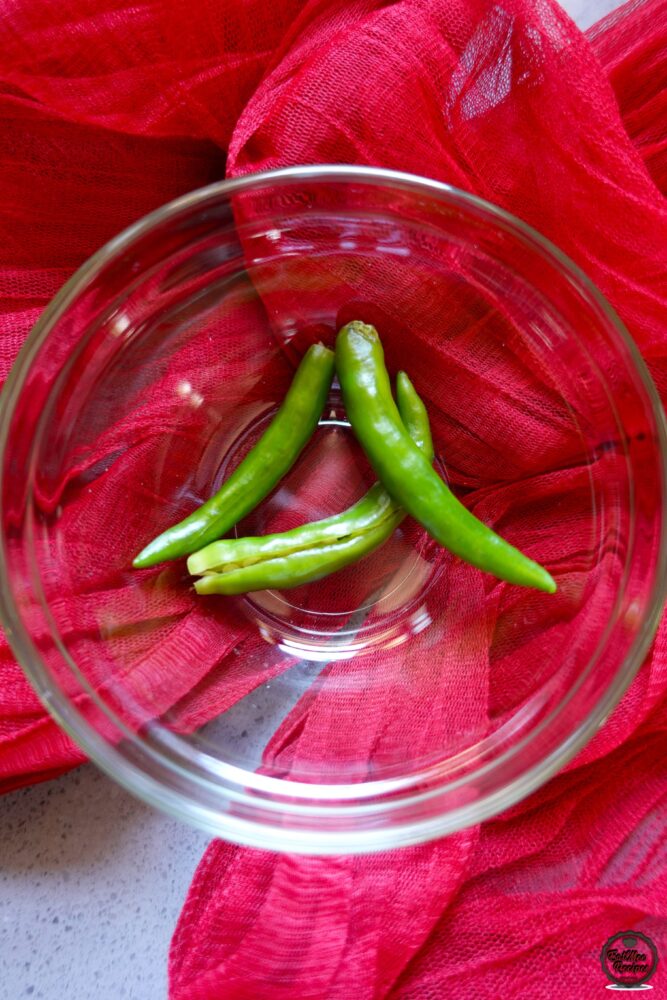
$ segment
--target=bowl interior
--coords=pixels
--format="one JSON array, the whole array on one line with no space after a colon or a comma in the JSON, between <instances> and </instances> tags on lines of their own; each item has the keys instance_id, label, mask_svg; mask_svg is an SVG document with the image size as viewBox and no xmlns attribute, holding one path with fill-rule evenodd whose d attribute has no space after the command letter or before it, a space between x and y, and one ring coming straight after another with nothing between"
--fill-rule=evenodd
<instances>
[{"instance_id":1,"label":"bowl interior","mask_svg":"<svg viewBox=\"0 0 667 1000\"><path fill-rule=\"evenodd\" d=\"M662 487L659 430L647 387L613 318L593 290L526 229L465 196L411 182L319 177L275 180L207 194L170 211L106 250L47 316L23 368L4 460L3 511L8 578L17 613L33 640L48 682L107 743L131 755L139 744L186 772L232 766L292 782L334 786L437 775L441 783L476 774L520 748L528 768L573 736L620 673L649 613L658 566ZM332 345L339 325L355 317L378 326L391 375L405 368L429 409L439 472L474 513L550 570L559 590L552 596L498 582L442 550L408 517L383 548L330 578L291 590L232 598L195 596L183 561L137 572L129 565L138 549L209 496L259 436L283 398L298 358L314 340ZM335 382L317 431L296 465L271 495L235 529L237 534L260 534L336 513L358 499L374 477L350 429Z\"/></svg>"}]
</instances>

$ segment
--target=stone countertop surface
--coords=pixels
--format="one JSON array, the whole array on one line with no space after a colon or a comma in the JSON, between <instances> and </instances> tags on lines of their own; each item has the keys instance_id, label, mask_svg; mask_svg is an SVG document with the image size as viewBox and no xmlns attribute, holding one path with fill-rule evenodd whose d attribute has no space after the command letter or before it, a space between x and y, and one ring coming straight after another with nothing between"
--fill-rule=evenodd
<instances>
[{"instance_id":1,"label":"stone countertop surface","mask_svg":"<svg viewBox=\"0 0 667 1000\"><path fill-rule=\"evenodd\" d=\"M165 1000L167 993L167 956L170 939L190 882L209 837L136 800L90 764L53 781L1 796L0 800L0 1000L140 1000ZM565 0L564 6L583 28L588 26L619 4L611 0Z\"/></svg>"}]
</instances>

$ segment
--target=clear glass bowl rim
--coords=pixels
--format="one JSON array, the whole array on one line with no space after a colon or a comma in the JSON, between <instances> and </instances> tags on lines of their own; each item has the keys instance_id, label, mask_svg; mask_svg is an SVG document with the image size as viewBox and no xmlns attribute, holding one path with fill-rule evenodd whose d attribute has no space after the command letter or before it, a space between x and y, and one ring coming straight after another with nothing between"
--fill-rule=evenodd
<instances>
[{"instance_id":1,"label":"clear glass bowl rim","mask_svg":"<svg viewBox=\"0 0 667 1000\"><path fill-rule=\"evenodd\" d=\"M122 755L117 747L105 741L51 681L24 626L9 586L4 531L0 535L0 622L19 664L43 703L59 725L102 770L141 799L216 836L252 847L315 854L365 853L422 843L481 822L521 800L559 771L597 731L624 694L642 664L660 620L667 592L667 504L663 504L657 567L646 616L624 660L602 698L564 743L533 767L497 791L434 817L369 829L340 828L335 830L291 826L287 819L347 818L351 823L365 813L387 814L444 792L442 787L426 793L418 790L429 771L401 778L346 785L317 785L283 780L216 761L216 790L220 797L220 809L201 806L179 791L169 788ZM80 267L51 300L28 335L0 393L0 505L3 491L4 460L13 412L32 362L57 321L88 282L112 259L139 238L180 213L233 194L284 182L312 181L367 184L399 189L477 211L514 231L560 269L596 305L628 354L651 405L657 430L663 495L667 497L667 426L660 398L638 349L624 324L594 283L566 254L531 226L496 205L446 183L395 170L338 164L287 166L214 183L178 197L135 222L105 244ZM232 801L258 806L262 811L277 815L273 824L233 815L224 806ZM531 733L497 759L447 786L447 791L491 768L495 769L536 734ZM158 763L178 773L179 766L158 757ZM566 698L540 726L546 725L566 704ZM180 778L194 778L181 768ZM409 793L397 800L397 791Z\"/></svg>"}]
</instances>

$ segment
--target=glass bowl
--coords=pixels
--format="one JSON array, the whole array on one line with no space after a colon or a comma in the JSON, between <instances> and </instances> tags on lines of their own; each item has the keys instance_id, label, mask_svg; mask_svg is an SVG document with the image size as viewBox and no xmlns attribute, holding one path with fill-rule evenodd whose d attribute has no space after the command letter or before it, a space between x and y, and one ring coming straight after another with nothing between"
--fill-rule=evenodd
<instances>
[{"instance_id":1,"label":"glass bowl","mask_svg":"<svg viewBox=\"0 0 667 1000\"><path fill-rule=\"evenodd\" d=\"M524 797L558 770L603 723L637 670L657 624L665 591L665 433L659 400L631 339L608 304L581 271L531 228L482 200L436 182L378 169L313 165L222 182L176 200L123 232L83 266L47 308L23 349L6 386L1 426L2 619L15 652L49 712L97 764L143 799L232 841L266 848L314 853L364 852L418 843L478 822ZM282 399L298 359L311 342L333 343L337 328L354 317L378 326L391 374L406 369L430 411L439 472L474 513L551 570L559 589L553 596L502 583L442 551L409 517L384 547L328 579L292 590L235 597L196 597L183 561L135 572L130 560L149 540L209 496L261 433ZM255 535L340 511L360 496L374 477L348 425L336 381L314 436L294 468L236 532Z\"/></svg>"}]
</instances>

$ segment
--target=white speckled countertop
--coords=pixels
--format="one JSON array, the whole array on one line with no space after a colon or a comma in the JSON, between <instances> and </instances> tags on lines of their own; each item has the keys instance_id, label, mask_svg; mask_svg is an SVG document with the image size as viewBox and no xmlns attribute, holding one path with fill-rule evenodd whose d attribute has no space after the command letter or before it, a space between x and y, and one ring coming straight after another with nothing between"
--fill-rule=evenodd
<instances>
[{"instance_id":1,"label":"white speckled countertop","mask_svg":"<svg viewBox=\"0 0 667 1000\"><path fill-rule=\"evenodd\" d=\"M0 798L0 1000L147 1000L165 1000L167 993L167 957L169 942L192 876L209 838L139 802L90 765L50 782L21 790ZM615 0L563 0L563 5L583 28L619 5Z\"/></svg>"},{"instance_id":2,"label":"white speckled countertop","mask_svg":"<svg viewBox=\"0 0 667 1000\"><path fill-rule=\"evenodd\" d=\"M207 836L157 812L133 798L94 767L89 765L54 781L15 792L0 799L0 998L7 1000L31 997L35 1000L163 1000L166 996L168 945L191 877L208 840Z\"/></svg>"}]
</instances>

